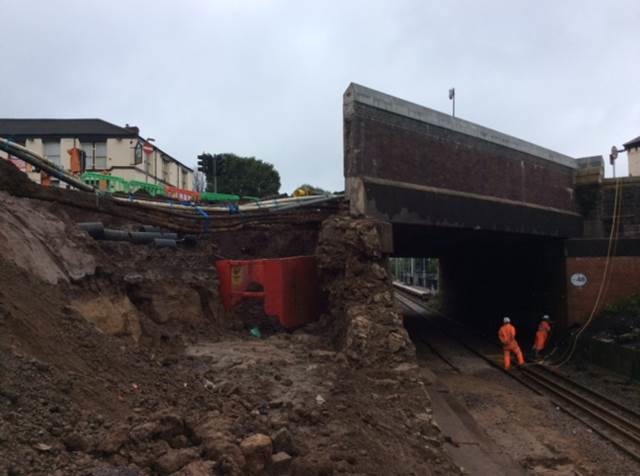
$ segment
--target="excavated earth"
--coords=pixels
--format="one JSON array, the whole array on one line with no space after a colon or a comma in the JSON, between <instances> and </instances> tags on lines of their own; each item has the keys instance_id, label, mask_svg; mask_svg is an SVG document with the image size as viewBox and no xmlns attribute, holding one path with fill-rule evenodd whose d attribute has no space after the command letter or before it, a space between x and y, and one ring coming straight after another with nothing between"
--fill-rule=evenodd
<instances>
[{"instance_id":1,"label":"excavated earth","mask_svg":"<svg viewBox=\"0 0 640 476\"><path fill-rule=\"evenodd\" d=\"M167 475L252 474L313 475L348 474L394 475L462 474L444 450L444 437L433 419L423 371L415 363L415 353L393 305L391 287L374 222L349 218L337 208L260 216L213 216L206 221L170 210L158 211L85 193L38 187L6 162L0 160L0 475ZM226 312L220 305L215 259L275 257L316 253L324 299L321 319L292 333L264 324L270 321L255 301ZM83 221L97 221L122 230L145 224L197 234L196 244L173 249L119 242L95 241L77 225ZM258 321L266 331L257 339L249 331Z\"/></svg>"}]
</instances>

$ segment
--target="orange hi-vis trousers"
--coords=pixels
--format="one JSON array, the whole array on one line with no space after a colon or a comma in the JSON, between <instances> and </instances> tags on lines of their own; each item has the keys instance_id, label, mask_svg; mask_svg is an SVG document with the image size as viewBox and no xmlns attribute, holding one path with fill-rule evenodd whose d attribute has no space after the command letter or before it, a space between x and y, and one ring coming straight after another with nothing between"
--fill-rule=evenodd
<instances>
[{"instance_id":1,"label":"orange hi-vis trousers","mask_svg":"<svg viewBox=\"0 0 640 476\"><path fill-rule=\"evenodd\" d=\"M511 366L511 355L512 351L515 355L519 366L525 363L523 355L521 350L518 344L514 341L511 345L503 347L504 357L504 366L506 370L509 370Z\"/></svg>"},{"instance_id":2,"label":"orange hi-vis trousers","mask_svg":"<svg viewBox=\"0 0 640 476\"><path fill-rule=\"evenodd\" d=\"M542 351L546 346L549 336L551 329L550 325L546 322L542 321L539 326L535 336L534 349L538 352Z\"/></svg>"},{"instance_id":3,"label":"orange hi-vis trousers","mask_svg":"<svg viewBox=\"0 0 640 476\"><path fill-rule=\"evenodd\" d=\"M499 330L498 335L499 339L503 346L504 358L504 366L506 370L509 370L511 366L511 351L515 354L519 365L524 365L524 358L520 348L516 340L516 331L514 326L509 323L505 323Z\"/></svg>"}]
</instances>

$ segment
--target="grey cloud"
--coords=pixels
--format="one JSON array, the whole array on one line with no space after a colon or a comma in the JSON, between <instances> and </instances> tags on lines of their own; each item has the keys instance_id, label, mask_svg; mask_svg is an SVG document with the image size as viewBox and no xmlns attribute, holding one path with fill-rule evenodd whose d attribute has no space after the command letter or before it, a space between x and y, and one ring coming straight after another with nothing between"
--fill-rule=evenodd
<instances>
[{"instance_id":1,"label":"grey cloud","mask_svg":"<svg viewBox=\"0 0 640 476\"><path fill-rule=\"evenodd\" d=\"M306 181L335 191L343 188L341 105L343 91L352 80L442 111L450 111L447 88L456 86L459 116L573 156L606 154L610 147L640 134L640 5L634 1L601 2L591 1L393 1L310 2L292 1L72 1L0 0L0 9L6 19L0 32L0 117L100 117L119 124L140 125L143 134L155 137L161 147L191 165L198 153L231 151L264 159L275 164L282 174L284 192Z\"/></svg>"}]
</instances>

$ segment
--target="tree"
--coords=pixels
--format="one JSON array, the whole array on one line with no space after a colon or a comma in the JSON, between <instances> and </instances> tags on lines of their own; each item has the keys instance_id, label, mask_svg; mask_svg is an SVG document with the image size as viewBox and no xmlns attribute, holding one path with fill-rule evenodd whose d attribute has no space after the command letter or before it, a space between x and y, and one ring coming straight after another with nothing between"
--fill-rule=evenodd
<instances>
[{"instance_id":1,"label":"tree","mask_svg":"<svg viewBox=\"0 0 640 476\"><path fill-rule=\"evenodd\" d=\"M269 195L277 194L280 188L280 176L273 165L252 157L241 157L231 153L222 154L204 154L200 156L210 164L204 169L207 177L207 191L213 191L216 187L218 192L248 196L263 197Z\"/></svg>"},{"instance_id":2,"label":"tree","mask_svg":"<svg viewBox=\"0 0 640 476\"><path fill-rule=\"evenodd\" d=\"M194 174L194 190L198 192L202 192L206 190L207 184L207 179L205 174L201 172L197 171Z\"/></svg>"}]
</instances>

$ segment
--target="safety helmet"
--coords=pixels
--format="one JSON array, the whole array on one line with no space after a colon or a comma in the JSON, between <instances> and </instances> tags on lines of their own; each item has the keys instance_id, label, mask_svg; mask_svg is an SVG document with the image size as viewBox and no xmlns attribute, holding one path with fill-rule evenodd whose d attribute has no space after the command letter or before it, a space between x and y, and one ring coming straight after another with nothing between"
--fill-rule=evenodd
<instances>
[{"instance_id":1,"label":"safety helmet","mask_svg":"<svg viewBox=\"0 0 640 476\"><path fill-rule=\"evenodd\" d=\"M509 317L504 317L503 319L503 323L510 323L511 321Z\"/></svg>"},{"instance_id":2,"label":"safety helmet","mask_svg":"<svg viewBox=\"0 0 640 476\"><path fill-rule=\"evenodd\" d=\"M551 318L547 315L543 315L542 318L544 320L548 320Z\"/></svg>"}]
</instances>

